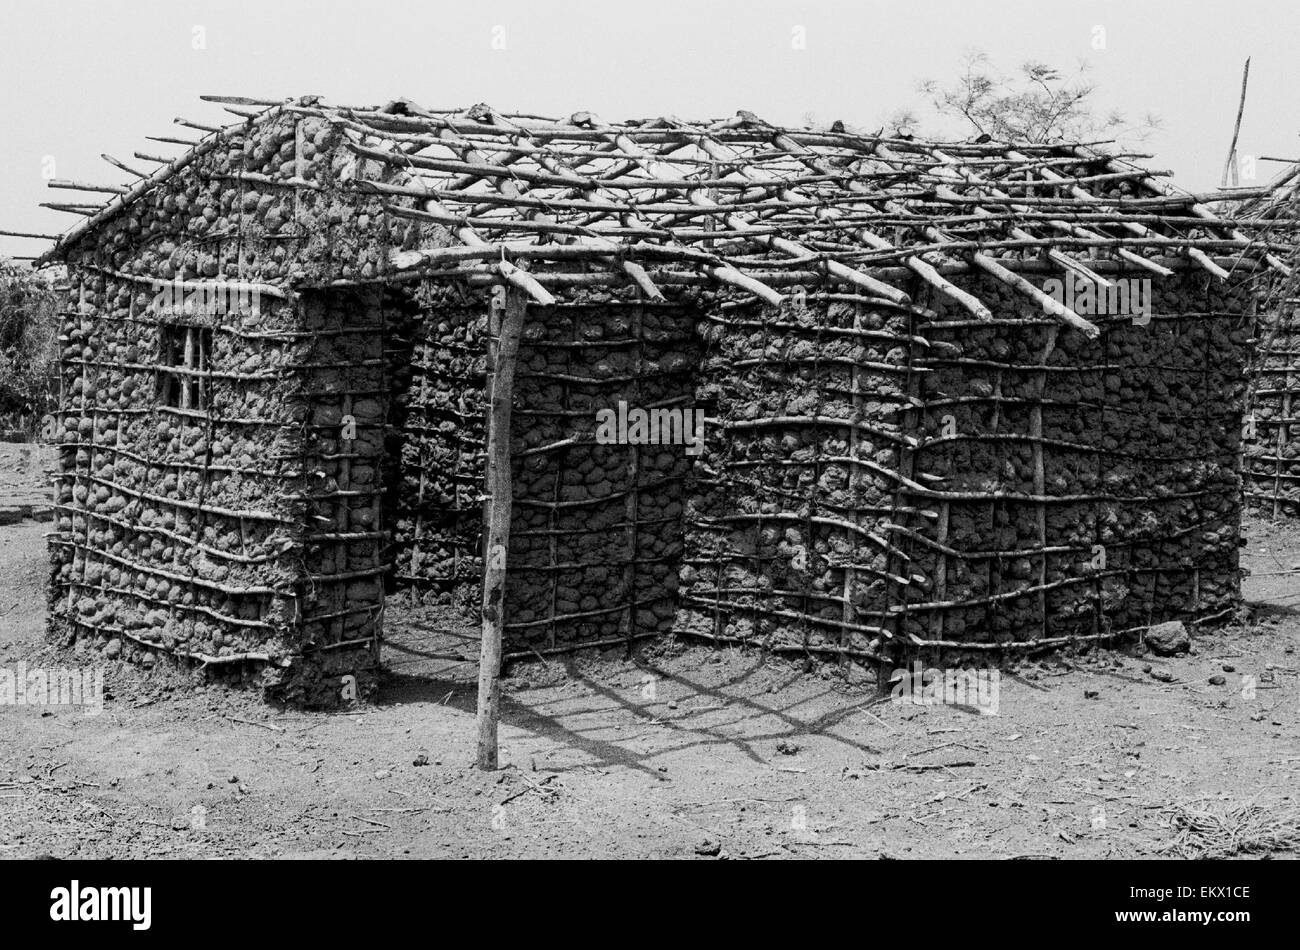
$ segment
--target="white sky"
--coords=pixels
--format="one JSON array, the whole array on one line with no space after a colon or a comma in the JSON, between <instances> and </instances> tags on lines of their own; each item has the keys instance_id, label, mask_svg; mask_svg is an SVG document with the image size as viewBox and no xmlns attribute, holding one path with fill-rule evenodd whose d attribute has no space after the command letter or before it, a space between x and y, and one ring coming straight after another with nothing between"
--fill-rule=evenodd
<instances>
[{"instance_id":1,"label":"white sky","mask_svg":"<svg viewBox=\"0 0 1300 950\"><path fill-rule=\"evenodd\" d=\"M214 125L234 120L218 106L197 102L202 93L280 98L311 93L344 103L380 103L403 95L432 108L466 107L481 100L503 110L564 116L583 109L610 120L661 115L712 119L747 109L775 123L800 124L807 113L873 129L900 108L922 104L918 80L954 78L964 52L979 47L1006 71L1031 58L1067 70L1087 60L1101 109L1118 108L1133 118L1153 111L1165 126L1146 143L1151 167L1173 170L1180 186L1200 191L1217 185L1231 132L1243 60L1252 56L1251 83L1239 152L1300 158L1300 5L1294 0L942 0L797 2L793 0L532 0L468 0L456 3L403 0L3 0L0 4L0 227L53 233L69 227L74 216L36 207L40 201L77 201L77 193L45 189L41 161L53 155L58 177L121 184L128 178L98 158L105 151L131 164L134 150L172 155L176 148L144 141L145 135L195 135L170 125L175 115ZM45 247L39 242L0 237L0 254L31 254ZM1271 178L1282 166L1262 162L1258 182ZM792 49L795 27L803 27L807 49ZM1105 29L1105 50L1092 48L1097 25ZM194 28L203 27L207 48L194 49Z\"/></svg>"}]
</instances>

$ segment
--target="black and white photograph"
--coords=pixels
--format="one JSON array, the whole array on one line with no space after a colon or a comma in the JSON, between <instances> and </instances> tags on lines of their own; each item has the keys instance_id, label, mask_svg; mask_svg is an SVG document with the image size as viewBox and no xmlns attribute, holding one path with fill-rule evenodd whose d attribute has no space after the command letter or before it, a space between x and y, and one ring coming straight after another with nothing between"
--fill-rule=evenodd
<instances>
[{"instance_id":1,"label":"black and white photograph","mask_svg":"<svg viewBox=\"0 0 1300 950\"><path fill-rule=\"evenodd\" d=\"M329 925L321 894L365 904L374 881L409 862L513 862L854 863L887 912L944 907L939 892L1078 896L1054 927L1243 938L1283 908L1258 881L1300 856L1300 11L1286 0L867 0L491 0L479 3L331 0L11 0L0 11L0 872L31 891L0 902L55 933L159 933L178 915L243 915L239 894L285 887L268 926ZM398 923L376 909L373 935Z\"/></svg>"}]
</instances>

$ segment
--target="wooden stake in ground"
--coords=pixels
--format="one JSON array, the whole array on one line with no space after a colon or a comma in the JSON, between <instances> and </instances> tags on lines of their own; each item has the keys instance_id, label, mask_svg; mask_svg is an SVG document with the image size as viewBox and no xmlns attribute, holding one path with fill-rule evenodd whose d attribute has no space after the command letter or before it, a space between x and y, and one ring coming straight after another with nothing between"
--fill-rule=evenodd
<instances>
[{"instance_id":1,"label":"wooden stake in ground","mask_svg":"<svg viewBox=\"0 0 1300 950\"><path fill-rule=\"evenodd\" d=\"M512 287L503 288L505 307L493 356L487 438L487 496L484 515L486 525L482 585L482 630L477 713L478 730L477 766L485 771L498 768L498 729L506 570L512 503L512 485L510 455L511 408L515 367L526 306L524 293ZM495 304L492 324L497 322Z\"/></svg>"}]
</instances>

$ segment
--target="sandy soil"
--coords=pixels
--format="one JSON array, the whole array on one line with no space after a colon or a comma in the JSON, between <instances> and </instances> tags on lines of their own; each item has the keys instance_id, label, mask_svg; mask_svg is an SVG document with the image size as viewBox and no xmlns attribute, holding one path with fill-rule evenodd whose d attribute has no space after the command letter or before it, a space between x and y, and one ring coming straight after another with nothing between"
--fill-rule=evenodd
<instances>
[{"instance_id":1,"label":"sandy soil","mask_svg":"<svg viewBox=\"0 0 1300 950\"><path fill-rule=\"evenodd\" d=\"M1170 659L1092 652L1028 662L1002 675L998 716L957 707L881 702L866 680L735 650L663 648L629 659L619 654L516 666L503 696L502 770L489 775L473 770L474 663L475 645L464 624L426 610L392 610L385 682L377 704L332 714L274 710L250 693L203 685L173 671L107 668L109 698L100 716L70 707L0 706L0 855L8 857L585 857L1131 857L1164 855L1175 836L1168 809L1182 802L1213 811L1250 801L1278 811L1294 804L1300 758L1300 573L1274 573L1300 567L1300 527L1250 522L1248 612L1239 624L1195 637L1192 654ZM30 517L0 528L0 668L86 663L43 644L45 523ZM0 446L0 502L44 491L38 464L18 459L18 446Z\"/></svg>"}]
</instances>

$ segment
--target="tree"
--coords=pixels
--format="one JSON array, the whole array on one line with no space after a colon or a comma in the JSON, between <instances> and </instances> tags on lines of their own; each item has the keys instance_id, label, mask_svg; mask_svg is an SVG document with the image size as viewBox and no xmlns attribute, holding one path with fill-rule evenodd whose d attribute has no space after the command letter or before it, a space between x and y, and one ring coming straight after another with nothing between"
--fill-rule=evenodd
<instances>
[{"instance_id":1,"label":"tree","mask_svg":"<svg viewBox=\"0 0 1300 950\"><path fill-rule=\"evenodd\" d=\"M0 428L22 427L27 435L34 435L40 417L52 409L54 391L53 386L58 350L57 336L58 328L56 293L49 280L29 268L10 261L0 260Z\"/></svg>"},{"instance_id":2,"label":"tree","mask_svg":"<svg viewBox=\"0 0 1300 950\"><path fill-rule=\"evenodd\" d=\"M1087 79L1088 65L1083 63L1069 76L1048 65L1033 61L1025 62L1015 74L1008 76L997 71L985 53L975 50L964 57L960 74L950 86L929 78L918 85L941 120L958 120L966 133L1002 142L1052 143L1109 140L1141 142L1160 126L1158 117L1148 114L1132 125L1118 110L1099 115L1094 106L1096 86ZM898 134L914 134L921 121L913 111L896 113L888 125Z\"/></svg>"}]
</instances>

